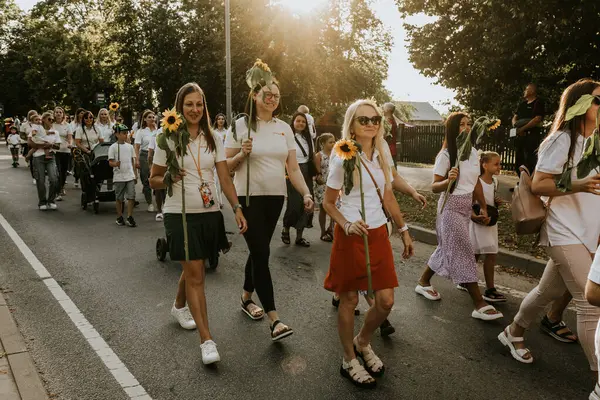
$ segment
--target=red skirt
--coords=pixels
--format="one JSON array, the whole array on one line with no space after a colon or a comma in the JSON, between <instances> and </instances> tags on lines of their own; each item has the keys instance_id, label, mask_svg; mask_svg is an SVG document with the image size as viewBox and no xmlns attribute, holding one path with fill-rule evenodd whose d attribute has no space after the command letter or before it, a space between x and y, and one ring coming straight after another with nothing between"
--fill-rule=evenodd
<instances>
[{"instance_id":1,"label":"red skirt","mask_svg":"<svg viewBox=\"0 0 600 400\"><path fill-rule=\"evenodd\" d=\"M356 235L347 236L337 223L334 232L334 237L329 270L324 282L324 289L337 293L362 290L367 291L368 283L363 237ZM371 265L372 285L374 291L398 287L398 282L395 270L392 250L386 227L384 225L376 229L369 230L368 242Z\"/></svg>"}]
</instances>

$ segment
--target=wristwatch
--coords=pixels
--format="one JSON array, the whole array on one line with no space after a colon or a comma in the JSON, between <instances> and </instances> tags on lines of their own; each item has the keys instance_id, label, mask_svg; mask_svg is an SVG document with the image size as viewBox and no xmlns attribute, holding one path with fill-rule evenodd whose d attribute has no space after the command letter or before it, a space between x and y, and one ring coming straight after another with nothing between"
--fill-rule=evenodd
<instances>
[{"instance_id":1,"label":"wristwatch","mask_svg":"<svg viewBox=\"0 0 600 400\"><path fill-rule=\"evenodd\" d=\"M234 213L239 209L243 209L242 208L241 204L237 203L239 204L235 204L232 208Z\"/></svg>"},{"instance_id":2,"label":"wristwatch","mask_svg":"<svg viewBox=\"0 0 600 400\"><path fill-rule=\"evenodd\" d=\"M398 233L402 234L402 233L407 231L409 230L408 225L404 225L404 226L398 229Z\"/></svg>"}]
</instances>

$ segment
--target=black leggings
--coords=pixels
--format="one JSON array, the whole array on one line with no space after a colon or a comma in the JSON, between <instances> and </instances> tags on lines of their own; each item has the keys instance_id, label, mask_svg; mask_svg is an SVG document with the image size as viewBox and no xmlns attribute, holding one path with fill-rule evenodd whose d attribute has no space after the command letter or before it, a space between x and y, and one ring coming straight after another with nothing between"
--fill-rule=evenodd
<instances>
[{"instance_id":1,"label":"black leggings","mask_svg":"<svg viewBox=\"0 0 600 400\"><path fill-rule=\"evenodd\" d=\"M284 203L284 196L250 196L250 206L246 208L246 196L240 196L240 202L243 207L243 212L248 224L248 229L244 235L250 253L245 268L244 290L251 293L256 291L263 308L265 312L275 311L275 305L273 287L269 266L270 243Z\"/></svg>"},{"instance_id":2,"label":"black leggings","mask_svg":"<svg viewBox=\"0 0 600 400\"><path fill-rule=\"evenodd\" d=\"M69 169L69 164L71 157L72 157L70 153L58 152L56 156L57 167L59 172L59 189L62 190L66 182L68 169Z\"/></svg>"}]
</instances>

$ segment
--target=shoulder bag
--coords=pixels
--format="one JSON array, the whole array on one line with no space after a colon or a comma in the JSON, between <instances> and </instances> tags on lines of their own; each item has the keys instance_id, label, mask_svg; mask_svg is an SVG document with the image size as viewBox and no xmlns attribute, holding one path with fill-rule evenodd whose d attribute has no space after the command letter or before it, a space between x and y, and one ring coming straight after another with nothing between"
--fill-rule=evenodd
<instances>
[{"instance_id":1,"label":"shoulder bag","mask_svg":"<svg viewBox=\"0 0 600 400\"><path fill-rule=\"evenodd\" d=\"M376 181L363 159L358 155L362 165L368 173L371 179L374 184L379 198L381 203L382 209L386 218L386 228L388 233L388 237L391 237L395 231L394 226L394 222L389 213L386 209L384 203L383 196L379 187Z\"/></svg>"}]
</instances>

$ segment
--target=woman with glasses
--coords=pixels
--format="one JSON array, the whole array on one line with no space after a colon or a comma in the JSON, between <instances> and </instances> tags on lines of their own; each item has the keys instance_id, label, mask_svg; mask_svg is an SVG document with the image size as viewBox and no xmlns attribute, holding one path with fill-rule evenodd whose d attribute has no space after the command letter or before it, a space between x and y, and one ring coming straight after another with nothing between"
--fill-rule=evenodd
<instances>
[{"instance_id":1,"label":"woman with glasses","mask_svg":"<svg viewBox=\"0 0 600 400\"><path fill-rule=\"evenodd\" d=\"M498 337L502 344L508 348L513 358L522 363L533 363L533 356L524 343L524 333L553 300L560 299L567 290L574 298L577 314L577 333L591 370L598 371L598 363L595 351L595 334L600 314L600 309L589 304L584 295L584 290L600 237L600 168L592 169L584 179L578 179L577 165L582 158L585 142L593 133L596 128L596 117L600 104L600 82L585 79L572 84L563 92L553 124L548 135L541 144L531 188L534 194L550 198L547 217L541 231L540 242L550 258L538 285L525 297L513 321ZM596 96L586 113L565 121L568 111L582 96L590 94ZM565 167L574 167L571 172L571 188L567 191L557 189L556 183L563 173Z\"/></svg>"},{"instance_id":2,"label":"woman with glasses","mask_svg":"<svg viewBox=\"0 0 600 400\"><path fill-rule=\"evenodd\" d=\"M270 244L287 193L285 173L286 167L291 184L302 196L305 210L310 211L313 207L313 200L297 161L294 135L289 125L275 117L280 109L280 91L278 83L262 86L258 85L249 93L246 111L249 117L240 118L235 122L236 138L230 130L226 136L225 148L230 170L235 172L234 183L248 223L248 229L244 235L249 250L249 254L245 268L245 277L241 299L241 308L252 320L261 320L267 314L270 320L271 337L274 342L293 334L293 329L280 321L275 305L273 285L269 268ZM264 309L257 306L251 299L255 289ZM247 180L249 167L251 172L248 187ZM248 129L252 131L249 137Z\"/></svg>"},{"instance_id":3,"label":"woman with glasses","mask_svg":"<svg viewBox=\"0 0 600 400\"><path fill-rule=\"evenodd\" d=\"M297 111L293 116L290 126L294 133L294 137L296 152L296 157L303 177L306 185L309 189L312 196L313 193L313 178L316 173L316 167L314 163L314 154L313 143L308 124L307 118L305 114ZM310 242L303 237L303 232L309 221L309 215L305 212L303 201L301 194L296 191L287 181L287 205L283 220L283 228L281 234L281 239L284 244L290 244L290 227L296 228L296 236L295 245L303 247L310 247Z\"/></svg>"},{"instance_id":4,"label":"woman with glasses","mask_svg":"<svg viewBox=\"0 0 600 400\"><path fill-rule=\"evenodd\" d=\"M469 231L473 202L474 198L481 206L481 215L477 216L484 225L489 222L484 194L480 179L480 165L478 151L473 147L467 160L458 162L459 168L456 167L458 149L461 144L457 142L460 132L471 130L472 122L468 113L456 112L449 115L446 121L446 135L440 153L436 156L432 188L433 193L442 193L438 203L436 226L438 245L428 262L414 291L431 301L441 300L441 295L431 286L431 280L435 274L451 279L456 285L462 285L467 288L474 306L471 317L486 321L502 318L503 314L495 309L492 305L488 305L483 298L478 284L477 267ZM472 142L476 139L475 135L471 135Z\"/></svg>"},{"instance_id":5,"label":"woman with glasses","mask_svg":"<svg viewBox=\"0 0 600 400\"><path fill-rule=\"evenodd\" d=\"M58 132L61 140L60 147L55 156L59 174L59 194L56 198L57 201L62 201L62 196L66 195L64 188L66 182L67 174L69 167L69 162L71 158L72 136L72 132L70 127L65 118L65 113L63 107L56 107L54 110L54 122L52 128Z\"/></svg>"},{"instance_id":6,"label":"woman with glasses","mask_svg":"<svg viewBox=\"0 0 600 400\"><path fill-rule=\"evenodd\" d=\"M81 125L76 129L75 136L76 146L86 154L90 155L95 146L105 141L97 129L94 123L94 115L89 111L85 111L83 117Z\"/></svg>"},{"instance_id":7,"label":"woman with glasses","mask_svg":"<svg viewBox=\"0 0 600 400\"><path fill-rule=\"evenodd\" d=\"M155 212L156 210L153 204L152 194L152 190L149 185L150 167L148 160L148 150L151 139L157 135L160 131L156 124L156 116L154 112L150 110L145 110L142 115L141 122L141 128L137 131L134 144L136 156L136 168L140 170L140 177L143 187L143 192L148 208L148 212Z\"/></svg>"}]
</instances>

